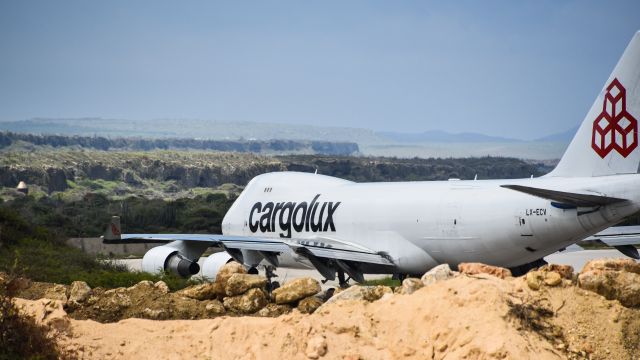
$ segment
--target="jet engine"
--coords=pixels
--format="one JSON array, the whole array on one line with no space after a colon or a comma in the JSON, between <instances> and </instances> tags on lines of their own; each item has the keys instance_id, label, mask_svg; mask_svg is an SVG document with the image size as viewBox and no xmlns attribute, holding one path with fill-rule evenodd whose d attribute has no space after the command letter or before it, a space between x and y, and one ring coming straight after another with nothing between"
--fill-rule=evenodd
<instances>
[{"instance_id":1,"label":"jet engine","mask_svg":"<svg viewBox=\"0 0 640 360\"><path fill-rule=\"evenodd\" d=\"M223 251L209 255L204 261L202 267L202 276L210 281L214 281L220 268L230 261L233 261L233 259L227 252Z\"/></svg>"},{"instance_id":2,"label":"jet engine","mask_svg":"<svg viewBox=\"0 0 640 360\"><path fill-rule=\"evenodd\" d=\"M175 241L165 245L159 246L151 249L143 256L142 263L142 271L152 273L161 273L165 271L169 271L186 278L196 274L200 271L200 267L196 261L209 245L207 244L191 244L181 241Z\"/></svg>"}]
</instances>

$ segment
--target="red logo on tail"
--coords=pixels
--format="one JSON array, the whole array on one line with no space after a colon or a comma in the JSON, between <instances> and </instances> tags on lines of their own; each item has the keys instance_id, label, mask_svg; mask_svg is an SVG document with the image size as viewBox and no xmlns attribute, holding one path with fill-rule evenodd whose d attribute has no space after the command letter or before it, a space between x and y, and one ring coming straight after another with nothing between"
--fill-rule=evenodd
<instances>
[{"instance_id":1,"label":"red logo on tail","mask_svg":"<svg viewBox=\"0 0 640 360\"><path fill-rule=\"evenodd\" d=\"M121 235L121 231L120 230L115 224L111 224L111 230L114 236L119 236Z\"/></svg>"},{"instance_id":2,"label":"red logo on tail","mask_svg":"<svg viewBox=\"0 0 640 360\"><path fill-rule=\"evenodd\" d=\"M618 80L614 79L608 87L603 104L603 109L593 123L592 140L592 147L597 154L602 158L608 155L612 150L616 150L619 154L626 158L638 146L638 122L631 114L627 112L626 103L626 90Z\"/></svg>"}]
</instances>

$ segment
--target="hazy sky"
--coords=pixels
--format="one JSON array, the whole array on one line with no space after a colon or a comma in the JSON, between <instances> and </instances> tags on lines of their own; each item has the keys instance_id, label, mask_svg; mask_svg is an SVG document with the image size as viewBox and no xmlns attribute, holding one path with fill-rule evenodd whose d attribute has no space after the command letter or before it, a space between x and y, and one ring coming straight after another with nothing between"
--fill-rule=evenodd
<instances>
[{"instance_id":1,"label":"hazy sky","mask_svg":"<svg viewBox=\"0 0 640 360\"><path fill-rule=\"evenodd\" d=\"M640 28L640 1L310 1L0 1L0 120L6 121L40 117L109 117L133 119L192 118L231 121L259 121L361 127L409 132L439 129L455 132L469 131L529 139L568 129L579 124L634 32Z\"/></svg>"}]
</instances>

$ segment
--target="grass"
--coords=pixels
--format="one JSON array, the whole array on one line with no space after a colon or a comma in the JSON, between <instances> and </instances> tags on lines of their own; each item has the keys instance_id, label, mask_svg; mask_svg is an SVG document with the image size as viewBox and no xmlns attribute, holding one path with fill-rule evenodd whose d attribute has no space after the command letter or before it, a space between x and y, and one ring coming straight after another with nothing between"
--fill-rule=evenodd
<instances>
[{"instance_id":1,"label":"grass","mask_svg":"<svg viewBox=\"0 0 640 360\"><path fill-rule=\"evenodd\" d=\"M107 262L101 262L78 249L63 245L54 244L32 238L25 238L20 240L13 246L0 250L0 270L6 271L14 267L22 275L36 281L69 284L74 281L85 281L92 287L114 288L119 287L128 287L144 280L156 281L163 280L173 290L184 288L194 282L169 274L156 275L142 272L131 272L122 266L117 266Z\"/></svg>"},{"instance_id":2,"label":"grass","mask_svg":"<svg viewBox=\"0 0 640 360\"><path fill-rule=\"evenodd\" d=\"M401 281L399 280L392 279L392 277L386 277L386 278L367 280L361 285L372 286L379 286L379 285L383 286L396 287L401 286Z\"/></svg>"},{"instance_id":3,"label":"grass","mask_svg":"<svg viewBox=\"0 0 640 360\"><path fill-rule=\"evenodd\" d=\"M27 222L16 213L8 209L0 208L0 271L27 277L35 281L69 284L77 280L86 282L92 287L103 287L107 288L131 286L143 280L158 281L163 279L172 290L181 289L195 282L181 278L172 274L165 274L157 275L140 272L128 272L125 267L101 261L77 249L67 245L44 227L33 226Z\"/></svg>"}]
</instances>

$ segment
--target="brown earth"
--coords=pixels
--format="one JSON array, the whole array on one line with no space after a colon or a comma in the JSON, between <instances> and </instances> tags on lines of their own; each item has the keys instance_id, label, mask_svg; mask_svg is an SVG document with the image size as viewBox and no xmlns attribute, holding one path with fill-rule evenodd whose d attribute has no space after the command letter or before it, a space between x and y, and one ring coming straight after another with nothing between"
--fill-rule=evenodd
<instances>
[{"instance_id":1,"label":"brown earth","mask_svg":"<svg viewBox=\"0 0 640 360\"><path fill-rule=\"evenodd\" d=\"M576 358L605 359L640 359L640 309L623 307L619 302L580 288L572 280L564 279L552 287L542 281L537 291L529 287L526 277L501 279L485 273L471 275L454 273L449 279L440 280L417 289L412 294L394 294L388 291L376 301L348 299L326 303L309 316L296 309L271 312L287 314L271 318L252 316L235 317L221 316L213 319L160 321L132 318L110 323L72 319L64 312L62 301L17 299L18 304L25 307L25 313L34 315L37 320L49 325L61 348L77 353L82 358L106 358L166 359L187 357L221 359L393 359L398 358L431 359L553 359ZM278 307L271 302L265 309Z\"/></svg>"}]
</instances>

